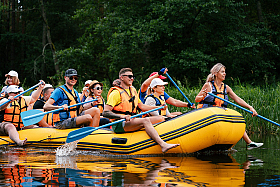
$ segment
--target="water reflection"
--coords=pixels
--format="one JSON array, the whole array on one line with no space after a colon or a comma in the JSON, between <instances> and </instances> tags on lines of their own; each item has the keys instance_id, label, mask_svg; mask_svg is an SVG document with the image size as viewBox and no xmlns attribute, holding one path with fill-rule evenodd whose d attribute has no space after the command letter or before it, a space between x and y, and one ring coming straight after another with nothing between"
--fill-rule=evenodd
<instances>
[{"instance_id":1,"label":"water reflection","mask_svg":"<svg viewBox=\"0 0 280 187\"><path fill-rule=\"evenodd\" d=\"M0 185L19 186L150 186L237 186L241 186L245 184L245 179L244 170L241 165L230 155L201 155L194 157L122 157L103 155L92 152L80 152L78 156L62 157L56 157L53 150L21 149L4 150L0 156L1 163Z\"/></svg>"}]
</instances>

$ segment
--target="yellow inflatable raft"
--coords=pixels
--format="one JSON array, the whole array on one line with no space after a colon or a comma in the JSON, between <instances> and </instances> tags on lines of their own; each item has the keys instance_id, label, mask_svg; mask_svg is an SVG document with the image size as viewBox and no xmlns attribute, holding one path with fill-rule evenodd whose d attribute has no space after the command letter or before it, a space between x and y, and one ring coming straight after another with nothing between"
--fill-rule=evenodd
<instances>
[{"instance_id":1,"label":"yellow inflatable raft","mask_svg":"<svg viewBox=\"0 0 280 187\"><path fill-rule=\"evenodd\" d=\"M170 120L154 125L161 138L166 142L176 144L180 144L180 146L169 150L167 153L191 153L204 150L227 150L234 146L239 141L243 135L245 130L245 121L241 114L234 110L230 109L225 109L217 107L211 107L191 111L190 113L185 113ZM116 134L109 130L103 129L98 129L88 136L80 140L77 146L78 149L95 150L104 151L116 154L138 155L139 154L162 154L161 149L159 145L148 136L144 130L142 130L130 133ZM28 140L26 146L53 148L59 147L65 143L68 133L76 129L59 130L52 128L33 128L35 129L30 129L19 131L20 138L24 139L26 136ZM0 145L10 145L15 146L15 143L10 140L8 136L0 136Z\"/></svg>"}]
</instances>

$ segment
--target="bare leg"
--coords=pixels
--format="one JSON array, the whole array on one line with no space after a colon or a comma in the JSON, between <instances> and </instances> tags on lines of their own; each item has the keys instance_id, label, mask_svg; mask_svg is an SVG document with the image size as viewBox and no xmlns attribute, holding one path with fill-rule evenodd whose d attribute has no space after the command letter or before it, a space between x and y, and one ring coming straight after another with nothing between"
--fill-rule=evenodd
<instances>
[{"instance_id":1,"label":"bare leg","mask_svg":"<svg viewBox=\"0 0 280 187\"><path fill-rule=\"evenodd\" d=\"M145 130L148 135L155 141L160 145L163 153L167 151L172 148L179 146L179 144L168 144L162 140L159 136L157 132L153 126L149 118L135 118L137 119L133 119L130 121L125 123L124 131L134 131L142 128L145 127Z\"/></svg>"},{"instance_id":2,"label":"bare leg","mask_svg":"<svg viewBox=\"0 0 280 187\"><path fill-rule=\"evenodd\" d=\"M92 123L89 125L93 127L97 127L99 126L100 118L100 111L97 107L93 107L87 110L85 110L85 114L90 114L92 118Z\"/></svg>"},{"instance_id":3,"label":"bare leg","mask_svg":"<svg viewBox=\"0 0 280 187\"><path fill-rule=\"evenodd\" d=\"M27 143L27 138L23 139L25 140L20 140L19 137L19 135L14 125L12 124L7 124L5 127L5 128L9 135L10 139L14 141L17 145L21 146L25 145L26 141Z\"/></svg>"},{"instance_id":4,"label":"bare leg","mask_svg":"<svg viewBox=\"0 0 280 187\"><path fill-rule=\"evenodd\" d=\"M100 116L100 110L98 108L94 107L91 108L87 110L85 110L85 115L79 116L78 116L76 120L76 125L78 126L82 126L80 125L86 124L86 126L97 127L99 126Z\"/></svg>"},{"instance_id":5,"label":"bare leg","mask_svg":"<svg viewBox=\"0 0 280 187\"><path fill-rule=\"evenodd\" d=\"M152 116L147 118L151 119L150 120L152 124L154 124L164 121L164 117L162 116Z\"/></svg>"},{"instance_id":6,"label":"bare leg","mask_svg":"<svg viewBox=\"0 0 280 187\"><path fill-rule=\"evenodd\" d=\"M246 132L246 130L243 135L243 138L246 143L249 144L252 142L248 136Z\"/></svg>"},{"instance_id":7,"label":"bare leg","mask_svg":"<svg viewBox=\"0 0 280 187\"><path fill-rule=\"evenodd\" d=\"M175 115L175 116L183 114L180 112L173 112L169 114L174 115Z\"/></svg>"}]
</instances>

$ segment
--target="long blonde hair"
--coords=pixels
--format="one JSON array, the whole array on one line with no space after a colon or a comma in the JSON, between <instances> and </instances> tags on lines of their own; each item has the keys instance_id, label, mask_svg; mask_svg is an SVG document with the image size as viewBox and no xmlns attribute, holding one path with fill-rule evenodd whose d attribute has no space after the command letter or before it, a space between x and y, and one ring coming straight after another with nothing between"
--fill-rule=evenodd
<instances>
[{"instance_id":1,"label":"long blonde hair","mask_svg":"<svg viewBox=\"0 0 280 187\"><path fill-rule=\"evenodd\" d=\"M218 63L212 67L210 71L210 74L207 76L206 83L209 82L213 81L214 79L215 81L216 76L215 78L215 73L217 73L222 69L220 68L225 68L226 70L226 68L223 64L219 63Z\"/></svg>"}]
</instances>

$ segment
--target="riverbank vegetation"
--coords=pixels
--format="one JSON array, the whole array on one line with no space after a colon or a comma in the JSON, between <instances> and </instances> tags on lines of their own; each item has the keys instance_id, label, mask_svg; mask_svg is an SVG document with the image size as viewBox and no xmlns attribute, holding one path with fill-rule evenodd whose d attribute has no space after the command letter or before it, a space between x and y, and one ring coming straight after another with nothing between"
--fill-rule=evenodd
<instances>
[{"instance_id":1,"label":"riverbank vegetation","mask_svg":"<svg viewBox=\"0 0 280 187\"><path fill-rule=\"evenodd\" d=\"M238 79L244 84L262 85L266 76L269 84L280 80L277 74L279 70L279 31L280 27L279 20L280 1L270 0L213 0L209 1L201 0L151 0L147 1L123 0L114 1L110 0L99 1L93 0L66 0L48 1L44 0L28 1L1 0L0 7L0 50L1 62L0 77L2 84L5 80L4 75L12 69L18 71L20 80L29 86L33 85L40 79L55 85L62 81L65 70L69 68L77 69L83 81L90 79L107 80L112 81L117 75L120 68L125 67L132 67L136 75L145 78L153 71L157 71L163 67L168 67L176 80L180 80L187 87L197 86L208 73L210 68L216 63L220 62L226 65L229 78Z\"/></svg>"}]
</instances>

